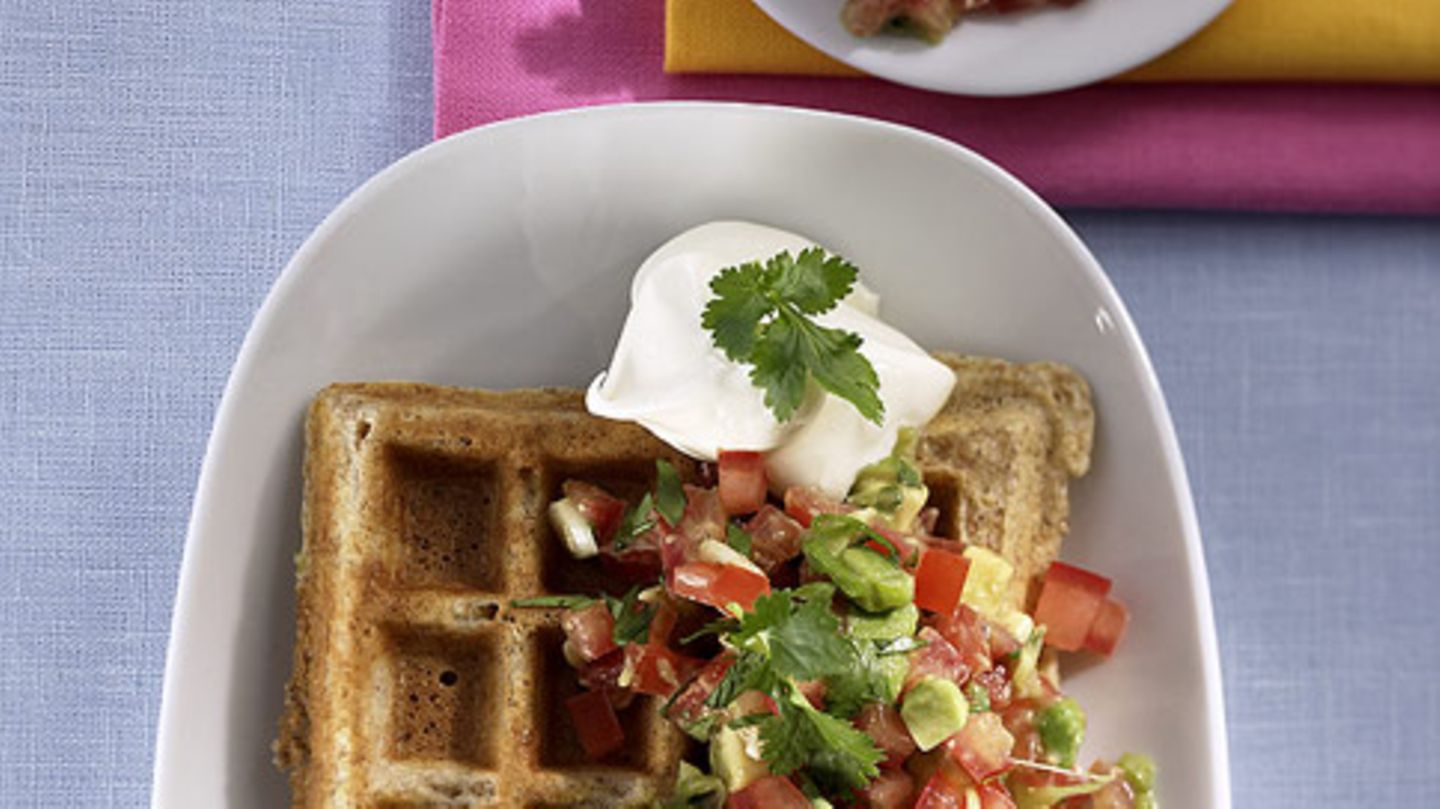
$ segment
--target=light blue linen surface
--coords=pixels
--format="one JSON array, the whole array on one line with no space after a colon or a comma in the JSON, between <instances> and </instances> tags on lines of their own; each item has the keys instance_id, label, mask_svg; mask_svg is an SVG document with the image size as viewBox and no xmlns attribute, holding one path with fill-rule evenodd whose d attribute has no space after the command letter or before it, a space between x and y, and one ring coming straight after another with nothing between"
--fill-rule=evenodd
<instances>
[{"instance_id":1,"label":"light blue linen surface","mask_svg":"<svg viewBox=\"0 0 1440 809\"><path fill-rule=\"evenodd\" d=\"M0 1L0 806L133 806L146 804L166 638L188 508L214 407L248 321L278 270L304 236L345 193L383 165L427 140L430 125L428 5L421 0L195 3L141 0L72 4ZM1109 270L1144 334L1167 392L1194 484L1212 578L1225 674L1236 806L1440 806L1440 647L1433 582L1440 573L1440 222L1436 221L1086 212L1069 216Z\"/></svg>"}]
</instances>

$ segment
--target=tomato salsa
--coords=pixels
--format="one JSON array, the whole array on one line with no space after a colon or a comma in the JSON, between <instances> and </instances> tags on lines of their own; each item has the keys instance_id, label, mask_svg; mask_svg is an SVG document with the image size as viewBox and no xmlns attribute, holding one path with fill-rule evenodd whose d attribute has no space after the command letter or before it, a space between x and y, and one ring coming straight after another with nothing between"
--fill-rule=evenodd
<instances>
[{"instance_id":1,"label":"tomato salsa","mask_svg":"<svg viewBox=\"0 0 1440 809\"><path fill-rule=\"evenodd\" d=\"M684 485L669 464L658 462L655 488L631 504L588 482L568 481L550 511L552 524L570 550L631 587L624 596L556 596L515 602L515 606L563 607L564 652L584 690L565 703L581 747L599 761L624 748L626 738L615 713L640 693L659 697L664 716L708 748L708 768L683 762L666 807L841 807L996 809L1143 809L1156 807L1153 763L1133 753L1080 769L1079 749L1087 726L1083 709L1060 690L1057 652L1110 656L1124 637L1129 615L1104 576L1058 561L1049 567L1032 614L1016 608L1009 597L1014 569L993 551L934 536L937 515L914 461L914 434L905 433L891 456L863 470L846 498L837 500L811 488L792 487L773 499L760 452L724 452L701 473L710 485Z\"/></svg>"}]
</instances>

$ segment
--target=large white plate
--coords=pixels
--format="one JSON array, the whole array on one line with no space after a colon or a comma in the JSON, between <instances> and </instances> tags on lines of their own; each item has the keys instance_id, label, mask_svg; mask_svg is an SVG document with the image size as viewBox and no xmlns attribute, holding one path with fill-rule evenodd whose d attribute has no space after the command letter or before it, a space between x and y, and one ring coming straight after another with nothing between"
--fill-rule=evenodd
<instances>
[{"instance_id":1,"label":"large white plate","mask_svg":"<svg viewBox=\"0 0 1440 809\"><path fill-rule=\"evenodd\" d=\"M942 42L933 46L913 38L884 35L861 39L850 34L839 21L843 0L753 0L773 19L809 44L836 59L871 74L904 84L948 93L997 96L1032 94L1067 89L1105 79L1159 56L1203 28L1229 4L1230 0L1083 0L1073 8L1044 8L1008 15L980 14L969 16Z\"/></svg>"},{"instance_id":2,"label":"large white plate","mask_svg":"<svg viewBox=\"0 0 1440 809\"><path fill-rule=\"evenodd\" d=\"M1228 770L1219 670L1200 541L1182 462L1156 379L1124 307L1091 255L1055 214L1015 180L973 153L923 133L873 121L786 109L711 104L666 104L603 108L518 120L462 133L413 153L365 184L320 225L281 275L247 337L224 395L201 475L180 578L160 719L153 799L159 807L274 807L286 802L286 789L268 754L290 664L293 612L291 559L298 546L302 414L311 395L332 380L407 379L495 388L584 383L605 362L621 323L631 271L650 250L688 226L717 218L746 218L807 233L854 260L885 299L884 312L924 345L1024 359L1058 359L1079 367L1094 385L1100 418L1092 472L1074 488L1072 531L1064 556L1108 573L1136 616L1128 641L1114 660L1079 672L1070 682L1092 716L1089 753L1112 755L1129 748L1152 752L1161 764L1165 802L1171 808L1228 806Z\"/></svg>"}]
</instances>

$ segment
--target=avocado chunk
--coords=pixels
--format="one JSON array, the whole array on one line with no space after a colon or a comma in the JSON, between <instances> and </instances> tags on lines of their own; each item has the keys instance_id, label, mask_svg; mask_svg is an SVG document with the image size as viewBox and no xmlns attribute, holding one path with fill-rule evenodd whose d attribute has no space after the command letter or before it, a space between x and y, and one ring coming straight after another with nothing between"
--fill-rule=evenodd
<instances>
[{"instance_id":1,"label":"avocado chunk","mask_svg":"<svg viewBox=\"0 0 1440 809\"><path fill-rule=\"evenodd\" d=\"M1041 713L1036 724L1048 760L1062 767L1073 769L1083 740L1086 726L1086 715L1076 701L1067 697L1052 704Z\"/></svg>"},{"instance_id":2,"label":"avocado chunk","mask_svg":"<svg viewBox=\"0 0 1440 809\"><path fill-rule=\"evenodd\" d=\"M712 772L722 781L729 792L733 793L743 789L754 781L770 774L767 765L762 761L749 756L745 734L757 730L753 726L742 730L721 726L711 739L709 753Z\"/></svg>"},{"instance_id":3,"label":"avocado chunk","mask_svg":"<svg viewBox=\"0 0 1440 809\"><path fill-rule=\"evenodd\" d=\"M1117 762L1123 775L1133 792L1135 809L1156 809L1157 803L1154 792L1156 777L1156 766L1153 760L1147 755L1132 753L1124 753Z\"/></svg>"},{"instance_id":4,"label":"avocado chunk","mask_svg":"<svg viewBox=\"0 0 1440 809\"><path fill-rule=\"evenodd\" d=\"M864 610L871 612L882 612L903 606L913 601L914 579L890 559L863 546L850 547L851 542L864 537L869 529L863 523L845 515L821 515L813 521L803 547L805 558L815 571L829 578L847 597Z\"/></svg>"},{"instance_id":5,"label":"avocado chunk","mask_svg":"<svg viewBox=\"0 0 1440 809\"><path fill-rule=\"evenodd\" d=\"M901 707L901 717L920 750L929 751L963 728L968 717L969 705L959 687L952 681L937 677L927 677L911 688L907 694Z\"/></svg>"},{"instance_id":6,"label":"avocado chunk","mask_svg":"<svg viewBox=\"0 0 1440 809\"><path fill-rule=\"evenodd\" d=\"M850 503L872 511L889 527L899 531L909 531L929 496L916 462L918 434L914 428L902 428L890 455L863 468L859 473L846 499Z\"/></svg>"},{"instance_id":7,"label":"avocado chunk","mask_svg":"<svg viewBox=\"0 0 1440 809\"><path fill-rule=\"evenodd\" d=\"M850 570L858 580L860 585L854 593L845 591L863 609L875 612L898 608L913 601L914 579L881 555L867 548L851 547L840 553L839 560L842 566Z\"/></svg>"},{"instance_id":8,"label":"avocado chunk","mask_svg":"<svg viewBox=\"0 0 1440 809\"><path fill-rule=\"evenodd\" d=\"M847 619L847 629L852 638L864 640L887 641L911 637L915 634L918 624L919 614L918 609L912 602L887 612L881 613L867 613L856 610L851 612Z\"/></svg>"}]
</instances>

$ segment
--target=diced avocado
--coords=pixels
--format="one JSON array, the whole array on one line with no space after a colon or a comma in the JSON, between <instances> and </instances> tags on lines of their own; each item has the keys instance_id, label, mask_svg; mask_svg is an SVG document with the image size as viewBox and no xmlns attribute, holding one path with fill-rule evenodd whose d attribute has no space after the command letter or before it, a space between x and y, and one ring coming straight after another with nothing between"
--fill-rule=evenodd
<instances>
[{"instance_id":1,"label":"diced avocado","mask_svg":"<svg viewBox=\"0 0 1440 809\"><path fill-rule=\"evenodd\" d=\"M1154 792L1156 777L1156 767L1154 762L1149 756L1133 753L1126 753L1119 758L1118 766L1134 794L1134 809L1157 809L1158 805Z\"/></svg>"},{"instance_id":2,"label":"diced avocado","mask_svg":"<svg viewBox=\"0 0 1440 809\"><path fill-rule=\"evenodd\" d=\"M1015 570L1004 558L992 551L978 546L967 547L963 554L970 564L961 595L961 602L969 606L981 615L999 621L1008 608L1008 591Z\"/></svg>"},{"instance_id":3,"label":"diced avocado","mask_svg":"<svg viewBox=\"0 0 1440 809\"><path fill-rule=\"evenodd\" d=\"M1086 726L1086 717L1083 710L1074 699L1067 697L1054 703L1044 710L1037 719L1036 725L1048 760L1062 767L1073 769L1083 740Z\"/></svg>"},{"instance_id":4,"label":"diced avocado","mask_svg":"<svg viewBox=\"0 0 1440 809\"><path fill-rule=\"evenodd\" d=\"M909 672L909 662L906 655L895 654L881 656L877 662L877 668L883 673L884 681L886 702L891 703L898 699Z\"/></svg>"},{"instance_id":5,"label":"diced avocado","mask_svg":"<svg viewBox=\"0 0 1440 809\"><path fill-rule=\"evenodd\" d=\"M917 628L919 616L918 608L911 602L889 612L879 613L868 613L855 610L847 618L847 631L855 639L885 641L913 636Z\"/></svg>"},{"instance_id":6,"label":"diced avocado","mask_svg":"<svg viewBox=\"0 0 1440 809\"><path fill-rule=\"evenodd\" d=\"M912 687L906 695L901 707L901 717L915 742L922 751L929 751L963 728L968 717L969 706L959 687L952 680L936 677L927 677Z\"/></svg>"},{"instance_id":7,"label":"diced avocado","mask_svg":"<svg viewBox=\"0 0 1440 809\"><path fill-rule=\"evenodd\" d=\"M913 577L879 554L867 548L851 547L843 551L839 556L840 563L858 576L863 582L863 586L858 593L846 592L860 607L869 611L876 612L898 608L912 602L914 593L914 582Z\"/></svg>"},{"instance_id":8,"label":"diced avocado","mask_svg":"<svg viewBox=\"0 0 1440 809\"><path fill-rule=\"evenodd\" d=\"M916 459L918 433L912 428L904 428L900 432L890 455L863 468L859 473L847 497L848 502L871 511L884 523L895 530L910 531L915 519L928 500L928 491L918 470Z\"/></svg>"},{"instance_id":9,"label":"diced avocado","mask_svg":"<svg viewBox=\"0 0 1440 809\"><path fill-rule=\"evenodd\" d=\"M738 730L727 726L721 726L711 738L709 752L711 768L716 777L720 778L729 792L737 792L756 780L770 774L767 765L762 761L748 755L745 734L757 730L753 727Z\"/></svg>"}]
</instances>

